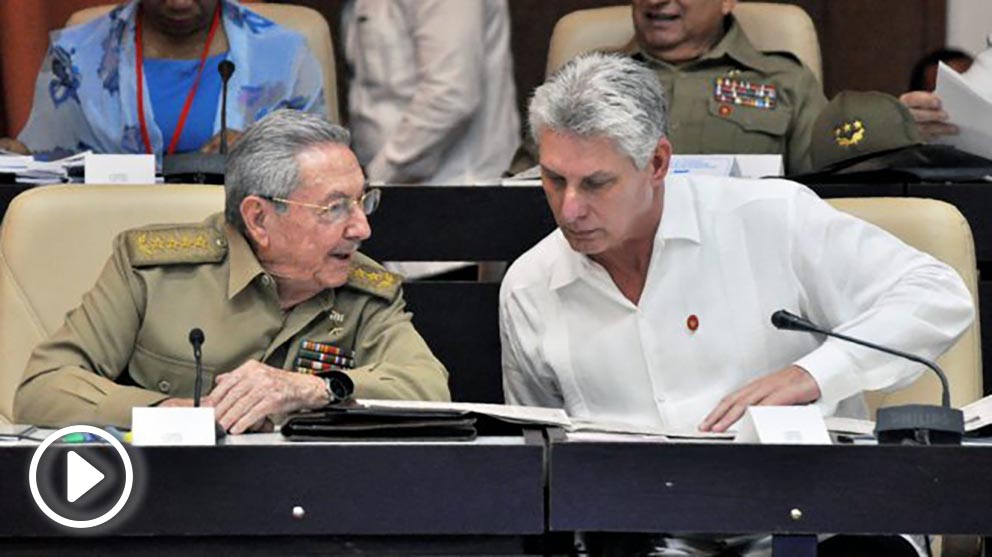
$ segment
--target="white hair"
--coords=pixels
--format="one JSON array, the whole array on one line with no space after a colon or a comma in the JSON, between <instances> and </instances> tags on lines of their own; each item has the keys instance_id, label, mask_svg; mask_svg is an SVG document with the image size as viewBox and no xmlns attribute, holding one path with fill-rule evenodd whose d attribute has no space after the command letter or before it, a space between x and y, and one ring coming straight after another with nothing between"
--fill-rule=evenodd
<instances>
[{"instance_id":1,"label":"white hair","mask_svg":"<svg viewBox=\"0 0 992 557\"><path fill-rule=\"evenodd\" d=\"M573 134L584 138L603 137L611 139L620 151L630 157L638 169L646 168L658 142L667 132L667 105L662 85L653 71L627 56L617 54L591 53L572 59L535 91L529 105L529 126L532 139L539 147L539 135L544 130Z\"/></svg>"}]
</instances>

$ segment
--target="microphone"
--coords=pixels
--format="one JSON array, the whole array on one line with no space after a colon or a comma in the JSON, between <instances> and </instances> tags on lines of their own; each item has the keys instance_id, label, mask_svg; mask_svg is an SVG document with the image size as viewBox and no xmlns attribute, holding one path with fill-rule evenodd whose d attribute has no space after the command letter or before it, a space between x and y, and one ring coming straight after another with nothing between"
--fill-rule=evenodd
<instances>
[{"instance_id":1,"label":"microphone","mask_svg":"<svg viewBox=\"0 0 992 557\"><path fill-rule=\"evenodd\" d=\"M959 444L964 431L963 413L958 409L951 408L948 381L943 371L933 362L912 354L852 337L823 328L802 317L783 309L774 312L771 317L771 322L777 329L816 333L832 337L903 358L924 365L933 371L939 379L942 387L941 407L917 404L880 408L877 413L876 432L881 443L931 444L932 440L939 444Z\"/></svg>"},{"instance_id":2,"label":"microphone","mask_svg":"<svg viewBox=\"0 0 992 557\"><path fill-rule=\"evenodd\" d=\"M235 63L224 59L218 64L217 69L222 80L220 142L218 153L205 154L197 152L179 153L163 156L162 169L163 178L166 183L194 183L223 185L225 178L226 155L228 150L227 139L227 102L228 82L235 70Z\"/></svg>"},{"instance_id":3,"label":"microphone","mask_svg":"<svg viewBox=\"0 0 992 557\"><path fill-rule=\"evenodd\" d=\"M219 152L222 156L227 154L227 142L226 133L227 129L226 110L228 86L228 82L234 72L236 67L234 63L225 59L218 64L218 69L222 82L221 113L221 134Z\"/></svg>"},{"instance_id":4,"label":"microphone","mask_svg":"<svg viewBox=\"0 0 992 557\"><path fill-rule=\"evenodd\" d=\"M192 328L189 333L189 341L193 349L196 371L194 390L194 407L199 407L202 387L202 353L201 349L205 339L203 331L199 328Z\"/></svg>"}]
</instances>

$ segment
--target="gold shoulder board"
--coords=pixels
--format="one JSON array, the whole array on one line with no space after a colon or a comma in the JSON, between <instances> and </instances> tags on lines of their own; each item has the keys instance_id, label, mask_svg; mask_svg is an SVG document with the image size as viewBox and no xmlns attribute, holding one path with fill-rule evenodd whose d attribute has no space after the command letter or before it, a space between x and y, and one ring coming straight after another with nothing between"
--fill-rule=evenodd
<instances>
[{"instance_id":1,"label":"gold shoulder board","mask_svg":"<svg viewBox=\"0 0 992 557\"><path fill-rule=\"evenodd\" d=\"M353 288L391 301L397 294L402 284L402 276L383 269L361 264L356 264L350 269L348 280L346 285Z\"/></svg>"},{"instance_id":2,"label":"gold shoulder board","mask_svg":"<svg viewBox=\"0 0 992 557\"><path fill-rule=\"evenodd\" d=\"M202 225L181 225L159 228L148 228L132 230L125 233L125 241L132 266L139 267L163 265L215 263L223 261L227 253L227 240L221 232L211 227Z\"/></svg>"}]
</instances>

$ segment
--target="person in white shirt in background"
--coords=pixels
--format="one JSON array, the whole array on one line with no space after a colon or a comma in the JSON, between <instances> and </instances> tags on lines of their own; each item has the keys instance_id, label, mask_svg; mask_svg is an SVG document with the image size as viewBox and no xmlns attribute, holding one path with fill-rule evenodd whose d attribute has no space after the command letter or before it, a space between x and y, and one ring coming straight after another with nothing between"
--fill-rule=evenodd
<instances>
[{"instance_id":1,"label":"person in white shirt in background","mask_svg":"<svg viewBox=\"0 0 992 557\"><path fill-rule=\"evenodd\" d=\"M815 404L827 415L867 416L862 391L903 387L919 377L921 366L838 340L777 331L770 323L770 314L783 307L834 330L930 358L944 353L974 320L971 296L955 271L878 228L832 208L806 187L789 181L667 175L673 147L665 137L665 96L652 72L626 57L593 53L574 60L535 92L530 104L530 129L539 151L542 184L559 228L512 264L500 289L500 314L506 403L564 408L571 417L676 429L727 430L753 405ZM658 555L704 555L734 546L744 553L761 548L756 539L664 539L656 542L677 552ZM882 538L907 547L902 538Z\"/></svg>"},{"instance_id":2,"label":"person in white shirt in background","mask_svg":"<svg viewBox=\"0 0 992 557\"><path fill-rule=\"evenodd\" d=\"M389 184L472 185L480 183L496 184L508 167L521 141L510 47L510 21L507 0L351 0L341 17L346 59L351 78L348 97L354 149L371 182ZM452 264L392 264L390 269L414 277L451 268Z\"/></svg>"}]
</instances>

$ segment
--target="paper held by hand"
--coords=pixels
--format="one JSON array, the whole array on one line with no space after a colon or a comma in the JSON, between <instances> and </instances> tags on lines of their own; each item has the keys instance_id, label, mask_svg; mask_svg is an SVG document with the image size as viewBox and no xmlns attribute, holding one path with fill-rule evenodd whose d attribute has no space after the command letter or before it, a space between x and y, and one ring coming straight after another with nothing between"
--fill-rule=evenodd
<instances>
[{"instance_id":1,"label":"paper held by hand","mask_svg":"<svg viewBox=\"0 0 992 557\"><path fill-rule=\"evenodd\" d=\"M959 128L960 134L939 137L935 142L953 146L963 151L983 157L992 159L992 91L983 91L978 89L973 82L941 62L939 66L935 93L941 100L943 109L948 113L950 122Z\"/></svg>"}]
</instances>

